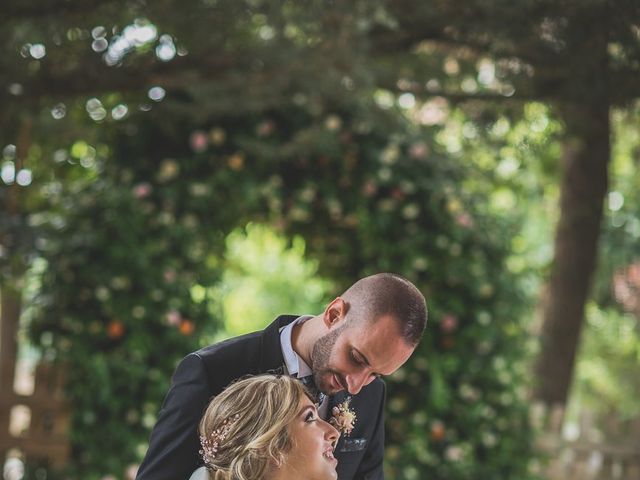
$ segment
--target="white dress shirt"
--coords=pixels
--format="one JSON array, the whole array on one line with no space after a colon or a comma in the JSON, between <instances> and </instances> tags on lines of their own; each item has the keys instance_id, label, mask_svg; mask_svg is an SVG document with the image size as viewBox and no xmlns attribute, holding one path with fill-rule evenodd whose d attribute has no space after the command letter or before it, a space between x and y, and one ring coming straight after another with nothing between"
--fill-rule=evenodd
<instances>
[{"instance_id":1,"label":"white dress shirt","mask_svg":"<svg viewBox=\"0 0 640 480\"><path fill-rule=\"evenodd\" d=\"M292 337L293 327L298 324L301 324L314 317L311 315L304 315L299 317L281 330L280 335L281 350L285 361L285 367L286 373L297 378L301 378L313 374L312 370L294 350L292 344ZM329 405L328 396L325 396L323 401L318 409L320 417L326 419Z\"/></svg>"}]
</instances>

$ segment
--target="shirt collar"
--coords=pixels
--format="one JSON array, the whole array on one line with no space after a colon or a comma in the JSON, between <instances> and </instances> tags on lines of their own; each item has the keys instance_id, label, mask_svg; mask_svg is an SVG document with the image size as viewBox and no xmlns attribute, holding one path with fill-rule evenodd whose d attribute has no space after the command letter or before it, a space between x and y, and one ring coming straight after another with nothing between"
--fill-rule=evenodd
<instances>
[{"instance_id":1,"label":"shirt collar","mask_svg":"<svg viewBox=\"0 0 640 480\"><path fill-rule=\"evenodd\" d=\"M312 318L312 315L304 315L299 317L281 330L280 337L281 348L287 371L289 375L301 378L312 374L312 370L294 350L292 344L292 336L293 328L296 324L300 324Z\"/></svg>"}]
</instances>

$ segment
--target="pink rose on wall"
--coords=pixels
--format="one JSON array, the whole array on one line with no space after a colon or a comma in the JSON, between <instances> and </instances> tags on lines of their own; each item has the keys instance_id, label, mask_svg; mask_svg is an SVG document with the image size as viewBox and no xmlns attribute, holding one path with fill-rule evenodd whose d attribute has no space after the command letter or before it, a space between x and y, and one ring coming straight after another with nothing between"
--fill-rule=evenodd
<instances>
[{"instance_id":1,"label":"pink rose on wall","mask_svg":"<svg viewBox=\"0 0 640 480\"><path fill-rule=\"evenodd\" d=\"M136 198L141 199L148 197L151 194L152 190L152 186L148 183L144 182L138 184L133 187L133 194Z\"/></svg>"},{"instance_id":2,"label":"pink rose on wall","mask_svg":"<svg viewBox=\"0 0 640 480\"><path fill-rule=\"evenodd\" d=\"M198 130L192 133L190 137L189 142L190 146L194 152L199 153L203 152L207 148L208 144L208 138L206 133L202 131Z\"/></svg>"},{"instance_id":3,"label":"pink rose on wall","mask_svg":"<svg viewBox=\"0 0 640 480\"><path fill-rule=\"evenodd\" d=\"M443 332L450 333L456 330L458 326L458 318L451 314L445 314L442 318L440 325Z\"/></svg>"}]
</instances>

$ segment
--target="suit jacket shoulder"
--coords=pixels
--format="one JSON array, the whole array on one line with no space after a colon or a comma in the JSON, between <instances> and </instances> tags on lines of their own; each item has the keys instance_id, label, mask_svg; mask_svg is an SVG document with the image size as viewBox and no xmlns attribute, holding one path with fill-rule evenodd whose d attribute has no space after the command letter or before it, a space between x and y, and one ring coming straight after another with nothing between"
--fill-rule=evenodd
<instances>
[{"instance_id":1,"label":"suit jacket shoulder","mask_svg":"<svg viewBox=\"0 0 640 480\"><path fill-rule=\"evenodd\" d=\"M232 381L246 375L259 373L259 359L260 333L256 332L227 340L204 348L191 354L199 358L206 378L210 386L211 395L216 395Z\"/></svg>"}]
</instances>

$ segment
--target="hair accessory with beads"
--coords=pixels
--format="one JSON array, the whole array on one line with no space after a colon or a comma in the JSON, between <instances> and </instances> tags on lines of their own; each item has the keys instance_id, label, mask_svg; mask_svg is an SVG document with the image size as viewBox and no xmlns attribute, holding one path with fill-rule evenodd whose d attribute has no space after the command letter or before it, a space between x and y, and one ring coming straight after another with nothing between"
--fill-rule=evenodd
<instances>
[{"instance_id":1,"label":"hair accessory with beads","mask_svg":"<svg viewBox=\"0 0 640 480\"><path fill-rule=\"evenodd\" d=\"M227 437L234 423L238 420L240 416L238 413L224 420L221 426L211 433L208 437L200 436L200 442L202 447L199 452L205 463L211 467L213 467L213 463L220 445Z\"/></svg>"}]
</instances>

